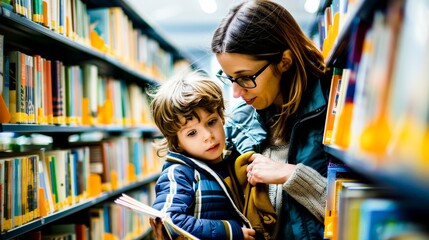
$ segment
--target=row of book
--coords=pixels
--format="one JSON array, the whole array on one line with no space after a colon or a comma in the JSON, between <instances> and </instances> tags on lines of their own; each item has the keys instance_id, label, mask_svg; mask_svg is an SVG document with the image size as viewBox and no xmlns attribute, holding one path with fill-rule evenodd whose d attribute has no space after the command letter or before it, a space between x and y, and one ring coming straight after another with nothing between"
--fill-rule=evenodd
<instances>
[{"instance_id":1,"label":"row of book","mask_svg":"<svg viewBox=\"0 0 429 240\"><path fill-rule=\"evenodd\" d=\"M135 239L142 236L144 234L149 232L150 226L148 218L143 215L129 209L116 204L112 202L107 202L101 207L89 209L90 217L90 239L96 239L100 240L107 239ZM129 195L141 202L151 205L153 203L154 195L154 183L150 183L137 191L130 192Z\"/></svg>"},{"instance_id":2,"label":"row of book","mask_svg":"<svg viewBox=\"0 0 429 240\"><path fill-rule=\"evenodd\" d=\"M79 143L68 149L42 151L32 154L23 154L0 158L0 200L1 232L6 231L20 226L33 220L73 206L94 197L98 196L103 192L107 192L119 189L137 181L141 181L147 176L160 171L160 164L149 140L132 137L119 137L108 139L95 143Z\"/></svg>"},{"instance_id":3,"label":"row of book","mask_svg":"<svg viewBox=\"0 0 429 240\"><path fill-rule=\"evenodd\" d=\"M1 5L5 11L11 11L47 28L57 33L65 36L79 44L94 48L118 60L144 74L160 79L164 79L170 75L173 69L174 61L172 54L162 48L155 39L151 38L140 29L136 28L137 24L132 22L120 7L88 9L85 2L80 0L21 0L17 1L1 0Z\"/></svg>"},{"instance_id":4,"label":"row of book","mask_svg":"<svg viewBox=\"0 0 429 240\"><path fill-rule=\"evenodd\" d=\"M429 35L425 30L425 18L415 16L423 16L425 11L429 10L429 2L401 1L393 1L388 4L386 10L375 11L372 23L356 18L352 25L352 35L349 47L348 61L345 67L334 68L325 130L324 143L338 147L364 159L371 159L374 166L384 165L383 168L406 169L427 180L426 173L429 168L429 152L426 147L429 140L428 118L429 114L429 98L427 92L429 85L428 77L429 51Z\"/></svg>"},{"instance_id":5,"label":"row of book","mask_svg":"<svg viewBox=\"0 0 429 240\"><path fill-rule=\"evenodd\" d=\"M344 165L330 164L328 168L327 183L327 198L325 216L325 230L324 235L325 239L369 240L386 239L428 239L429 236L425 227L427 224L427 220L424 216L424 206L415 205L411 205L395 197L391 189L384 187L375 185L365 180L350 169Z\"/></svg>"},{"instance_id":6,"label":"row of book","mask_svg":"<svg viewBox=\"0 0 429 240\"><path fill-rule=\"evenodd\" d=\"M118 58L127 65L143 71L143 72L160 80L166 79L173 71L174 60L172 55L160 47L159 43L134 27L135 26L125 14L121 8L117 7L103 8L89 9L88 11L91 27L91 45L100 50Z\"/></svg>"},{"instance_id":7,"label":"row of book","mask_svg":"<svg viewBox=\"0 0 429 240\"><path fill-rule=\"evenodd\" d=\"M342 30L346 22L349 21L348 16L351 14L353 14L358 3L358 0L332 0L328 6L327 5L323 12L318 18L319 45L322 51L323 57L327 58L332 49L333 49L339 34Z\"/></svg>"},{"instance_id":8,"label":"row of book","mask_svg":"<svg viewBox=\"0 0 429 240\"><path fill-rule=\"evenodd\" d=\"M149 232L150 226L148 219L143 215L135 212L111 202L106 202L89 209L83 213L88 218L73 219L73 216L65 223L57 224L55 223L38 230L17 237L17 239L49 240L64 239L70 239L85 240L89 239L96 240L122 239L126 240L137 239L142 237ZM154 185L150 184L144 186L138 191L133 191L128 194L139 201L148 205L152 204Z\"/></svg>"},{"instance_id":9,"label":"row of book","mask_svg":"<svg viewBox=\"0 0 429 240\"><path fill-rule=\"evenodd\" d=\"M80 65L66 66L61 61L45 59L39 55L32 56L16 50L1 56L4 62L4 75L0 82L2 88L0 101L0 105L4 106L0 114L0 122L5 123L54 124L63 125L104 125L137 126L153 124L149 112L149 100L147 95L141 87L135 83L130 83L110 77L100 76L97 66L88 63Z\"/></svg>"}]
</instances>

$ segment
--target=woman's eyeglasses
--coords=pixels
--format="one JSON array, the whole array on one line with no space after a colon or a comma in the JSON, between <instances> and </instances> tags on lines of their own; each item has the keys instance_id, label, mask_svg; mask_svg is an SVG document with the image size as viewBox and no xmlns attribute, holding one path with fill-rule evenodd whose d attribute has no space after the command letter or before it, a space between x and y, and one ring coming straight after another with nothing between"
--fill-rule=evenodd
<instances>
[{"instance_id":1,"label":"woman's eyeglasses","mask_svg":"<svg viewBox=\"0 0 429 240\"><path fill-rule=\"evenodd\" d=\"M272 63L270 61L268 64L264 66L253 75L249 76L243 76L235 78L232 77L227 75L224 75L224 73L221 68L216 75L224 84L228 84L230 80L231 84L232 83L236 82L240 87L248 89L254 88L256 87L256 83L255 81L258 76Z\"/></svg>"}]
</instances>

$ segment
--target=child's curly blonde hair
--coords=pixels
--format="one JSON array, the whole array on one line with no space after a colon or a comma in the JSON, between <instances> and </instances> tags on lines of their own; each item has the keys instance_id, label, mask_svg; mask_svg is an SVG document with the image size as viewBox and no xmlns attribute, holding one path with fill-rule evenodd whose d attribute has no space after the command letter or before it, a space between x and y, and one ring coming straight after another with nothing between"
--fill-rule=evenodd
<instances>
[{"instance_id":1,"label":"child's curly blonde hair","mask_svg":"<svg viewBox=\"0 0 429 240\"><path fill-rule=\"evenodd\" d=\"M217 112L223 121L225 117L225 105L221 87L201 71L195 71L188 70L177 73L160 86L155 93L150 95L154 98L151 102L151 112L155 123L165 138L165 139L158 144L159 146L158 154L167 150L178 152L182 152L179 146L178 141L177 132L181 129L182 125L179 119L183 117L188 120L193 118L200 119L195 110L199 108L211 113Z\"/></svg>"}]
</instances>

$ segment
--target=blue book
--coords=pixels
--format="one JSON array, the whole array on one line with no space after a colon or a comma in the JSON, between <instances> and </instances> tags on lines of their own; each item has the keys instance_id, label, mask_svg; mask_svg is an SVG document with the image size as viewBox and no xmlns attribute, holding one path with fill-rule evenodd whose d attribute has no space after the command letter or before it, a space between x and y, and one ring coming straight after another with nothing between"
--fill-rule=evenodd
<instances>
[{"instance_id":1,"label":"blue book","mask_svg":"<svg viewBox=\"0 0 429 240\"><path fill-rule=\"evenodd\" d=\"M106 46L110 46L110 20L109 8L98 8L94 9L90 9L89 8L88 13L90 20L90 24L94 26L94 31L103 39L104 43Z\"/></svg>"},{"instance_id":2,"label":"blue book","mask_svg":"<svg viewBox=\"0 0 429 240\"><path fill-rule=\"evenodd\" d=\"M12 12L13 12L13 7L10 3L10 0L3 0L1 1L0 2L0 7L3 7L1 8L6 9Z\"/></svg>"},{"instance_id":3,"label":"blue book","mask_svg":"<svg viewBox=\"0 0 429 240\"><path fill-rule=\"evenodd\" d=\"M397 203L391 200L383 199L369 199L362 202L361 206L360 217L360 225L359 233L360 239L365 240L373 240L382 239L384 229L390 224L396 224L400 222L403 218L402 214Z\"/></svg>"}]
</instances>

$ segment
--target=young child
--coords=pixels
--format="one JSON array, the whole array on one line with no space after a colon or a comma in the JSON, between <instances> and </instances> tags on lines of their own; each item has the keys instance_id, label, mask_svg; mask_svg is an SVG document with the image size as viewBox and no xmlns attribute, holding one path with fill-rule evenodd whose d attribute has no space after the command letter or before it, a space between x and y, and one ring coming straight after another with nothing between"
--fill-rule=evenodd
<instances>
[{"instance_id":1,"label":"young child","mask_svg":"<svg viewBox=\"0 0 429 240\"><path fill-rule=\"evenodd\" d=\"M213 81L205 76L200 72L195 71L178 74L164 83L158 90L151 103L151 108L154 120L164 137L161 150L167 150L166 160L161 174L156 184L156 197L153 207L159 210L169 213L170 217L175 224L195 236L201 239L254 239L255 231L251 227L249 220L243 215L235 204L232 196L223 180L228 174L226 161L222 161L225 147L224 116L224 102L221 88Z\"/></svg>"}]
</instances>

